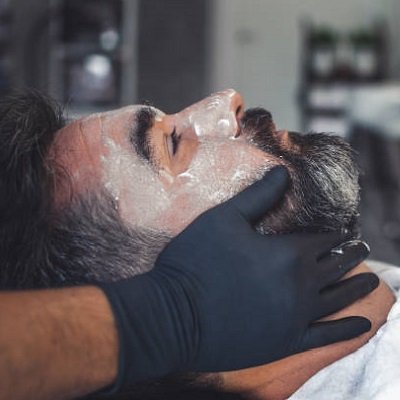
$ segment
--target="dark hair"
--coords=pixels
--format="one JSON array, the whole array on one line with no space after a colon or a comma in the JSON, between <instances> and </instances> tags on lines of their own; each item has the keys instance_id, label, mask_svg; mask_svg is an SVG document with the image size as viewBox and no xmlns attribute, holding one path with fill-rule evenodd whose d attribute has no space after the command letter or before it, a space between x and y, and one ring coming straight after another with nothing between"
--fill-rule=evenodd
<instances>
[{"instance_id":1,"label":"dark hair","mask_svg":"<svg viewBox=\"0 0 400 400\"><path fill-rule=\"evenodd\" d=\"M50 188L47 170L44 159L55 132L64 125L64 120L62 110L56 103L33 90L22 93L16 93L0 100L0 213L1 217L0 232L0 264L0 287L9 289L34 287L40 274L40 266L44 257L43 246L49 228Z\"/></svg>"},{"instance_id":2,"label":"dark hair","mask_svg":"<svg viewBox=\"0 0 400 400\"><path fill-rule=\"evenodd\" d=\"M142 273L151 268L157 256L170 237L159 232L129 229L121 220L111 196L101 191L80 196L71 196L71 202L58 211L53 206L53 188L59 174L63 174L63 179L67 179L65 171L61 171L58 164L46 162L47 152L55 134L64 124L62 109L57 103L36 91L32 90L11 96L0 101L0 194L1 220L0 231L1 250L0 255L0 288L17 289L56 287L113 280Z\"/></svg>"}]
</instances>

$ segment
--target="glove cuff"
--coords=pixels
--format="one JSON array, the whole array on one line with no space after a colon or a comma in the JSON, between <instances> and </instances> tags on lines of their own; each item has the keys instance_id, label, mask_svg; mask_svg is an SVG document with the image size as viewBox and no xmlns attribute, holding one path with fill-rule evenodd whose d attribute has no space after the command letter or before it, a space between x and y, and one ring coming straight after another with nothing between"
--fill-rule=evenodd
<instances>
[{"instance_id":1,"label":"glove cuff","mask_svg":"<svg viewBox=\"0 0 400 400\"><path fill-rule=\"evenodd\" d=\"M126 333L125 332L123 320L120 316L124 314L117 294L114 289L115 283L98 283L97 285L105 294L109 302L113 312L118 338L118 355L117 376L115 381L110 385L100 390L100 391L95 394L100 397L113 395L121 391L125 385L126 379L126 357L124 356L127 352L127 348L128 344L125 338Z\"/></svg>"}]
</instances>

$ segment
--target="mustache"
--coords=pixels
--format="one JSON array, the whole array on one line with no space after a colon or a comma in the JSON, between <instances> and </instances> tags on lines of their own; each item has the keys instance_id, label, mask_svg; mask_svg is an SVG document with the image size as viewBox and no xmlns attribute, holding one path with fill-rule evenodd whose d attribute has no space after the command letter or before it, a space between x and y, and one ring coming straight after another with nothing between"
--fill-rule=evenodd
<instances>
[{"instance_id":1,"label":"mustache","mask_svg":"<svg viewBox=\"0 0 400 400\"><path fill-rule=\"evenodd\" d=\"M292 151L289 151L283 148L275 133L276 129L272 115L269 111L260 107L247 109L241 121L241 133L256 147L265 152L287 159L287 158L292 159ZM295 131L290 131L288 132L291 143L297 146L298 149L303 149L308 147L308 145L313 143L315 135L304 135ZM325 141L330 142L329 136Z\"/></svg>"},{"instance_id":2,"label":"mustache","mask_svg":"<svg viewBox=\"0 0 400 400\"><path fill-rule=\"evenodd\" d=\"M245 131L258 131L263 130L268 132L274 130L275 126L273 122L272 114L264 108L256 107L258 108L253 108L246 110L244 115L241 121L242 125L242 129Z\"/></svg>"},{"instance_id":3,"label":"mustache","mask_svg":"<svg viewBox=\"0 0 400 400\"><path fill-rule=\"evenodd\" d=\"M273 134L276 129L271 113L267 110L263 108L258 107L246 110L246 111L241 121L241 132L250 142L262 151L274 154L279 154L281 150L279 143Z\"/></svg>"}]
</instances>

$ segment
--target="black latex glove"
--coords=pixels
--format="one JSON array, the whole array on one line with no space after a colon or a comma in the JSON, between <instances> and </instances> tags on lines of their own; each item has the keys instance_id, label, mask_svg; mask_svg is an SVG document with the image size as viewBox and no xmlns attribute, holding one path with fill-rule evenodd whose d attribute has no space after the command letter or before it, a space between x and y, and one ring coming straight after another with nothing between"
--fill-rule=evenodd
<instances>
[{"instance_id":1,"label":"black latex glove","mask_svg":"<svg viewBox=\"0 0 400 400\"><path fill-rule=\"evenodd\" d=\"M339 234L299 234L262 236L251 226L280 199L287 185L288 177L285 168L275 168L264 178L230 200L208 211L199 217L169 244L160 255L153 270L134 278L101 286L110 300L117 322L120 341L120 363L117 384L119 388L146 379L158 377L177 371L223 371L248 367L270 362L307 349L354 337L370 329L370 323L366 318L355 317L329 322L314 322L319 318L343 308L376 288L380 280L373 274L364 274L335 284L344 274L363 260L368 255L368 247L358 240L329 256L330 249L344 240Z\"/></svg>"}]
</instances>

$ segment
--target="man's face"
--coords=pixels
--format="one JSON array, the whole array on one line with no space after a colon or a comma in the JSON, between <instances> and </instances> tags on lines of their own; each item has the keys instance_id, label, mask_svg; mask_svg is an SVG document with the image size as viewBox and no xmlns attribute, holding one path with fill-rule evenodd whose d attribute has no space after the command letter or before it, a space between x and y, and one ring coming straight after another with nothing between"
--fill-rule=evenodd
<instances>
[{"instance_id":1,"label":"man's face","mask_svg":"<svg viewBox=\"0 0 400 400\"><path fill-rule=\"evenodd\" d=\"M304 183L304 174L314 174L310 182L320 179L317 186L325 186L333 201L345 193L352 204L358 200L357 174L347 153L344 160L334 160L342 149L336 138L326 137L327 142L316 140L312 143L300 135L276 130L269 113L261 108L245 112L242 97L232 89L215 94L173 115L168 115L154 108L140 105L127 107L114 111L94 115L75 121L59 131L50 151L50 158L68 172L74 193L82 193L102 187L111 194L124 221L134 227L152 228L176 234L203 211L227 199L260 177L275 165L282 164L288 167L293 180L300 188ZM342 164L325 176L321 176L320 170L313 172L316 156L325 165L329 159L333 169L338 161ZM62 185L63 190L56 191L56 203L68 202L68 193ZM288 199L286 209L296 209L295 201ZM325 145L331 146L332 152L327 149ZM346 184L346 190L339 187Z\"/></svg>"}]
</instances>

